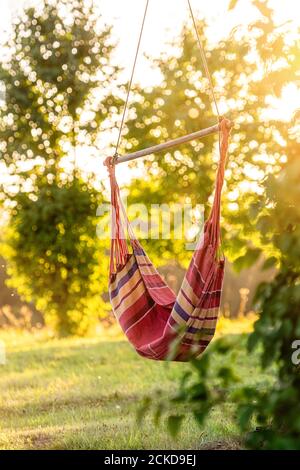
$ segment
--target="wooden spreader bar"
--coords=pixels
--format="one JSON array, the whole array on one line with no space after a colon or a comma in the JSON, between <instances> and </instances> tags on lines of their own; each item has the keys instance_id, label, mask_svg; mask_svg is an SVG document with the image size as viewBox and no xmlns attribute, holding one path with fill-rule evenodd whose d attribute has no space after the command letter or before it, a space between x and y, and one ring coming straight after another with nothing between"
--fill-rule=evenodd
<instances>
[{"instance_id":1,"label":"wooden spreader bar","mask_svg":"<svg viewBox=\"0 0 300 470\"><path fill-rule=\"evenodd\" d=\"M157 153L184 143L189 142L208 135L219 132L219 124L198 131L175 139L144 149L122 156L115 158L115 164L117 164L130 161L138 158Z\"/></svg>"}]
</instances>

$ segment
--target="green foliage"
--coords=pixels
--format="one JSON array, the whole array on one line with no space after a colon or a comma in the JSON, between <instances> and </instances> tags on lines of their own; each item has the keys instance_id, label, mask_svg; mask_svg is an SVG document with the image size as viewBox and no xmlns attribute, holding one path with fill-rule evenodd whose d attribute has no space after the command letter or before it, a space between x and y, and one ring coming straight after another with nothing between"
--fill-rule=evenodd
<instances>
[{"instance_id":1,"label":"green foliage","mask_svg":"<svg viewBox=\"0 0 300 470\"><path fill-rule=\"evenodd\" d=\"M215 89L216 96L224 111L234 124L229 152L222 206L222 237L226 256L232 261L239 258L235 266L239 269L254 263L262 250L267 257L275 256L273 245L260 239L260 228L256 226L258 214L265 210L264 191L264 179L269 175L277 175L287 154L298 152L294 141L290 140L290 124L274 117L270 111L269 99L272 93L280 96L282 89L289 83L297 84L297 74L299 63L295 41L292 37L285 41L282 26L277 31L272 12L263 1L258 1L254 3L258 11L268 12L268 16L250 25L248 33L237 28L226 38L213 45L209 44L205 35L206 27L205 22L199 22L198 27L205 50ZM194 33L186 26L175 44L181 53L168 57L163 57L155 62L162 75L162 84L154 88L136 89L136 100L131 106L134 111L128 121L125 148L132 151L192 132L215 123L216 119L212 111L211 99ZM134 181L130 188L134 201L149 203L173 202L197 204L211 202L210 196L213 192L218 158L216 137L208 136L204 140L182 145L176 149L144 161L146 178L141 183ZM152 257L158 252L160 257L174 257L181 264L185 265L186 255L184 244L178 240L170 239L161 247L161 241L150 240L144 244Z\"/></svg>"},{"instance_id":2,"label":"green foliage","mask_svg":"<svg viewBox=\"0 0 300 470\"><path fill-rule=\"evenodd\" d=\"M238 271L241 271L242 269L246 269L252 266L258 259L261 253L261 250L257 249L249 248L244 256L241 256L236 259L233 264L234 268Z\"/></svg>"},{"instance_id":3,"label":"green foliage","mask_svg":"<svg viewBox=\"0 0 300 470\"><path fill-rule=\"evenodd\" d=\"M77 0L71 3L65 0L50 2L46 0L39 7L26 9L15 21L13 34L4 46L8 55L1 59L0 70L0 79L5 85L6 103L0 113L1 122L0 129L2 159L8 166L9 174L15 174L19 172L18 162L40 159L51 164L70 152L71 148L83 142L87 145L95 143L98 133L98 127L108 115L110 106L114 103L111 97L104 93L104 98L97 97L97 90L105 88L116 75L116 69L112 66L108 67L109 59L113 46L110 37L110 28L105 26L99 29L99 13L82 0Z\"/></svg>"},{"instance_id":4,"label":"green foliage","mask_svg":"<svg viewBox=\"0 0 300 470\"><path fill-rule=\"evenodd\" d=\"M269 239L277 250L280 264L279 272L272 284L262 284L258 290L257 297L261 305L261 315L249 340L249 348L251 352L257 343L262 343L263 349L261 358L262 366L266 368L274 363L278 364L278 380L275 388L264 393L256 390L250 403L242 396L243 408L247 415L253 415L260 425L255 433L250 433L247 444L254 448L259 445L265 448L288 449L300 449L300 369L292 361L292 343L300 337L300 320L299 316L300 308L300 211L299 207L300 195L300 165L298 160L293 154L288 156L288 160L281 173L280 178L269 178L266 183L266 194L269 207L268 212L273 222L270 228L265 224L262 233L262 237ZM249 419L244 419L243 427L249 426Z\"/></svg>"},{"instance_id":5,"label":"green foliage","mask_svg":"<svg viewBox=\"0 0 300 470\"><path fill-rule=\"evenodd\" d=\"M212 345L210 354L205 353L198 359L194 359L190 361L190 368L182 375L177 392L166 398L160 394L156 395L155 399L147 397L139 411L139 419L145 416L146 412L152 411L154 415L154 422L161 422L165 417L168 430L173 437L176 437L179 432L183 422L184 417L191 414L199 425L203 426L206 419L213 410L230 397L232 390L232 385L238 383L239 379L230 367L224 365L225 361L233 362L235 354L233 350L240 350L241 344L241 336L236 337L220 339Z\"/></svg>"},{"instance_id":6,"label":"green foliage","mask_svg":"<svg viewBox=\"0 0 300 470\"><path fill-rule=\"evenodd\" d=\"M172 437L176 437L180 429L180 427L184 418L184 415L173 415L169 416L167 421L168 429Z\"/></svg>"},{"instance_id":7,"label":"green foliage","mask_svg":"<svg viewBox=\"0 0 300 470\"><path fill-rule=\"evenodd\" d=\"M44 314L46 322L53 327L60 335L73 334L83 335L95 326L95 322L109 309L98 293L106 289L105 277L101 276L101 271L108 268L107 257L104 257L104 248L96 238L96 208L100 197L90 185L77 179L67 184L45 183L40 184L36 196L20 192L16 197L16 203L5 238L3 252L8 261L8 272L11 277L9 284L17 290L27 301L34 301L36 305Z\"/></svg>"},{"instance_id":8,"label":"green foliage","mask_svg":"<svg viewBox=\"0 0 300 470\"><path fill-rule=\"evenodd\" d=\"M138 355L121 336L112 337L112 332L108 332L104 329L101 336L88 338L49 338L47 331L40 331L37 335L13 331L0 331L0 338L5 344L10 358L6 365L1 367L0 382L1 400L0 450L9 449L161 449L188 449L211 448L220 441L225 448L236 448L239 444L239 430L235 427L232 411L226 406L216 407L201 430L192 418L187 417L182 423L181 432L176 442L162 426L157 427L149 415L145 419L142 424L136 423L135 412L138 404L146 393L151 395L159 385L161 392L160 398L172 395L175 386L184 370L189 369L189 365L175 362L168 364L156 361L146 361ZM255 360L246 353L245 342L241 336L238 344L240 361L238 373L245 377L249 385L257 380L257 353ZM217 359L222 364L223 358L221 354Z\"/></svg>"},{"instance_id":9,"label":"green foliage","mask_svg":"<svg viewBox=\"0 0 300 470\"><path fill-rule=\"evenodd\" d=\"M98 127L109 117L112 107L119 103L107 91L109 84L116 78L118 70L110 64L110 57L113 50L109 27L102 24L101 16L91 2L58 0L52 1L46 0L34 8L28 8L15 20L12 35L4 46L7 53L0 60L0 79L5 86L6 102L0 113L0 147L2 168L6 168L6 175L0 189L0 195L9 216L8 227L4 236L3 246L11 277L10 283L28 300L33 300L38 308L43 312L47 323L55 327L60 334L85 334L95 325L95 320L107 312L107 306L101 297L106 291L107 258L104 254L107 247L96 241L96 206L103 199L95 192L93 175L82 176L77 160L78 149L97 146Z\"/></svg>"},{"instance_id":10,"label":"green foliage","mask_svg":"<svg viewBox=\"0 0 300 470\"><path fill-rule=\"evenodd\" d=\"M228 356L228 346L218 342L204 355L191 363L191 372L185 375L179 387L178 394L171 398L168 411L173 417L182 415L182 409L175 411L175 406L183 405L186 413L192 413L201 426L212 408L220 402L235 403L237 421L248 447L267 449L300 449L300 368L292 362L293 344L300 334L300 196L299 123L274 121L272 117L257 126L254 133L253 123L261 123L262 112L266 109L268 95L280 96L283 87L290 81L295 83L299 66L295 40L285 42L281 29L274 24L273 12L265 1L253 1L264 18L250 26L250 31L255 30L253 54L264 71L260 79L247 84L248 101L242 104L237 120L241 125L238 130L238 135L234 134L234 142L227 183L229 190L239 189L241 196L234 199L239 209L232 212L225 207L223 211L226 227L232 229L225 234L225 247L229 244L237 247L235 266L239 269L247 267L257 260L262 249L266 256L265 268L276 265L279 271L273 282L262 284L256 293L260 316L248 341L248 351L252 358L254 348L260 346L260 360L262 371L272 368L277 376L275 384L268 383L258 387L238 384L234 373L232 357ZM243 42L239 46L232 42L237 68L240 63L245 70L247 60L239 57ZM257 189L240 192L245 180L253 182ZM235 97L235 66L230 77L231 86L229 93ZM224 358L222 366L216 368L213 362L217 351ZM219 383L213 381L209 368L214 368L214 374L218 377ZM252 179L251 174L262 170L262 177ZM178 432L181 420L175 421L174 429ZM167 178L164 183L165 191L169 191ZM163 169L166 162L162 161L158 166ZM175 100L173 93L168 100Z\"/></svg>"}]
</instances>

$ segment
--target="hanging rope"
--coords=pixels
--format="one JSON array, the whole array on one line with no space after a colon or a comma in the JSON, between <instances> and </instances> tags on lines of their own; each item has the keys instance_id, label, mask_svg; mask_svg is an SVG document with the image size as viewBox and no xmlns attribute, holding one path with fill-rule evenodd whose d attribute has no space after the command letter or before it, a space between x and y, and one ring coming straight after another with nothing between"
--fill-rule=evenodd
<instances>
[{"instance_id":1,"label":"hanging rope","mask_svg":"<svg viewBox=\"0 0 300 470\"><path fill-rule=\"evenodd\" d=\"M118 155L118 151L121 137L124 123L130 94L135 70L137 59L140 47L142 37L148 8L149 2L149 0L147 0L146 3L143 18L141 27L138 41L134 60L130 79L127 91L127 94L123 111L121 123L119 128L119 132L117 142L115 149L114 159L116 159Z\"/></svg>"},{"instance_id":2,"label":"hanging rope","mask_svg":"<svg viewBox=\"0 0 300 470\"><path fill-rule=\"evenodd\" d=\"M130 78L127 90L127 92L118 135L113 161L117 160L120 142L128 106L131 89L138 56L145 23L147 13L150 0L147 0L146 3L144 12L140 31L136 50L133 64ZM196 22L190 0L187 0L196 35L201 57L206 77L208 81L212 98L214 103L217 115L220 122L220 115L217 102L214 91L214 87L206 58L204 48L198 31Z\"/></svg>"},{"instance_id":3,"label":"hanging rope","mask_svg":"<svg viewBox=\"0 0 300 470\"><path fill-rule=\"evenodd\" d=\"M208 65L204 49L198 30L195 18L191 4L190 0L187 0L190 12L194 27L196 35L202 61L204 68L205 73L208 81L211 93L211 95L215 105L216 111L218 118L220 118L220 115L217 102L214 91L214 88L210 72L209 71Z\"/></svg>"}]
</instances>

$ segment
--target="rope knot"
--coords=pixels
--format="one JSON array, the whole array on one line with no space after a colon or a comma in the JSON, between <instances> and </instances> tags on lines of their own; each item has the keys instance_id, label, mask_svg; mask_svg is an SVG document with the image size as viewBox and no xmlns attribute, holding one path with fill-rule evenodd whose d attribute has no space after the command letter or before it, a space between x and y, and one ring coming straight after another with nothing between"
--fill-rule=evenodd
<instances>
[{"instance_id":1,"label":"rope knot","mask_svg":"<svg viewBox=\"0 0 300 470\"><path fill-rule=\"evenodd\" d=\"M107 157L104 161L104 166L106 166L109 174L111 177L114 173L115 165L115 158L113 157Z\"/></svg>"},{"instance_id":2,"label":"rope knot","mask_svg":"<svg viewBox=\"0 0 300 470\"><path fill-rule=\"evenodd\" d=\"M112 167L114 163L114 161L113 157L108 157L104 160L104 164L103 162L104 166L106 166L109 170L110 168L111 167Z\"/></svg>"},{"instance_id":3,"label":"rope knot","mask_svg":"<svg viewBox=\"0 0 300 470\"><path fill-rule=\"evenodd\" d=\"M233 127L233 123L229 119L224 117L225 116L220 116L219 119L219 123L221 131L225 131L230 132L231 128Z\"/></svg>"}]
</instances>

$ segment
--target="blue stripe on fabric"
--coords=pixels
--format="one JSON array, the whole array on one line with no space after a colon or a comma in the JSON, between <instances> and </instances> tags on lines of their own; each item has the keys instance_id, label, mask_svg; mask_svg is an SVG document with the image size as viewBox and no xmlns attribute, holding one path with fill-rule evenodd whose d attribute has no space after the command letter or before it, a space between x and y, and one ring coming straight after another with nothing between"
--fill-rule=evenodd
<instances>
[{"instance_id":1,"label":"blue stripe on fabric","mask_svg":"<svg viewBox=\"0 0 300 470\"><path fill-rule=\"evenodd\" d=\"M134 254L138 255L145 256L145 253L143 249L138 247L135 247L133 248Z\"/></svg>"},{"instance_id":2,"label":"blue stripe on fabric","mask_svg":"<svg viewBox=\"0 0 300 470\"><path fill-rule=\"evenodd\" d=\"M126 283L134 274L138 268L138 266L136 262L135 262L132 267L128 270L127 274L122 277L119 282L117 286L110 294L111 299L112 299L117 296L120 290Z\"/></svg>"},{"instance_id":3,"label":"blue stripe on fabric","mask_svg":"<svg viewBox=\"0 0 300 470\"><path fill-rule=\"evenodd\" d=\"M175 302L174 308L176 312L180 315L180 317L187 321L190 317L185 311L179 304L178 302Z\"/></svg>"},{"instance_id":4,"label":"blue stripe on fabric","mask_svg":"<svg viewBox=\"0 0 300 470\"><path fill-rule=\"evenodd\" d=\"M210 335L214 334L215 330L215 329L200 328L196 328L191 326L189 328L188 326L187 332L192 333L201 333L203 335Z\"/></svg>"}]
</instances>

